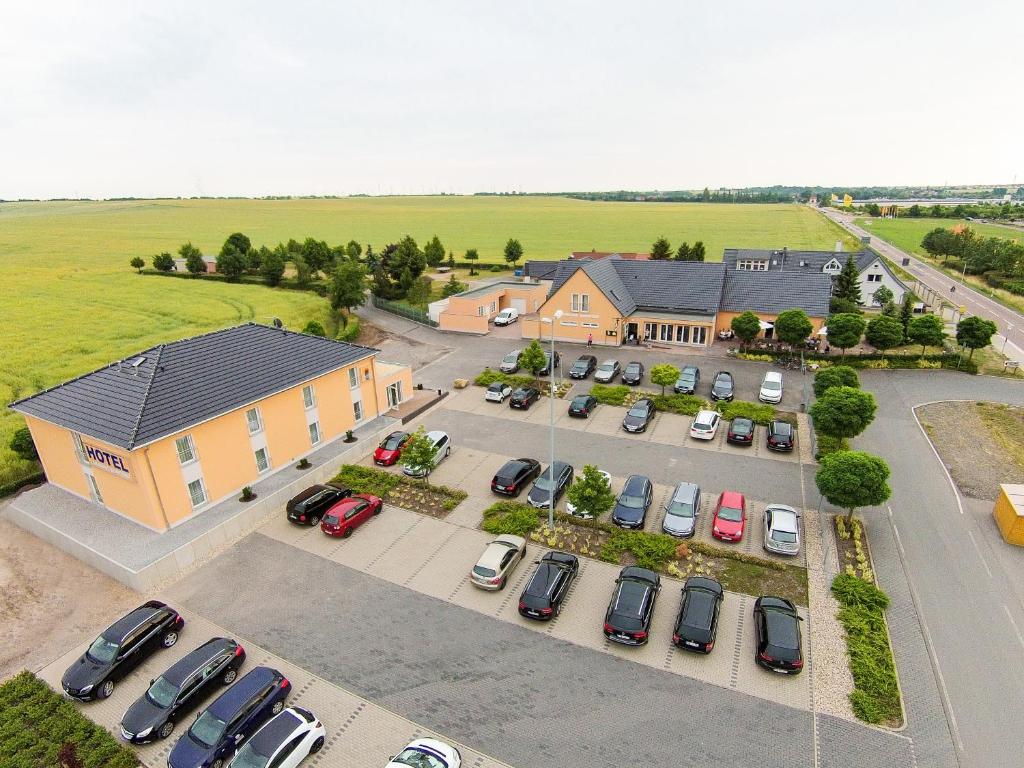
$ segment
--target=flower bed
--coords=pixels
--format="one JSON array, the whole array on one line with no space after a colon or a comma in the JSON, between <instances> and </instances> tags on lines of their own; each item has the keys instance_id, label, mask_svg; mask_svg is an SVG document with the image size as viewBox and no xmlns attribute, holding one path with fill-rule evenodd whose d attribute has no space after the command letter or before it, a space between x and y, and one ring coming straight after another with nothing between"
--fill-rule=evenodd
<instances>
[{"instance_id":1,"label":"flower bed","mask_svg":"<svg viewBox=\"0 0 1024 768\"><path fill-rule=\"evenodd\" d=\"M443 518L468 496L464 490L436 485L429 485L420 480L410 479L404 476L373 467L347 464L342 466L334 480L358 493L365 493L378 496L386 503L412 511L438 518Z\"/></svg>"},{"instance_id":2,"label":"flower bed","mask_svg":"<svg viewBox=\"0 0 1024 768\"><path fill-rule=\"evenodd\" d=\"M795 424L795 417L792 413L781 412L769 405L744 401L720 401L712 403L698 396L674 393L665 395L621 385L608 385L594 384L590 392L600 403L604 404L629 408L638 400L645 397L653 400L658 411L694 417L699 410L716 410L722 414L722 418L729 421L737 417L750 418L758 424L766 425L774 419L781 419Z\"/></svg>"},{"instance_id":3,"label":"flower bed","mask_svg":"<svg viewBox=\"0 0 1024 768\"><path fill-rule=\"evenodd\" d=\"M973 374L978 372L977 363L958 353L929 354L922 357L916 354L901 354L891 352L887 354L875 353L849 353L844 356L829 355L805 354L804 359L807 364L815 364L822 368L832 365L845 365L853 368L868 369L928 369L943 368ZM780 358L788 358L793 356L788 352L759 351L754 353L738 352L735 356L739 359L764 362L773 362Z\"/></svg>"}]
</instances>

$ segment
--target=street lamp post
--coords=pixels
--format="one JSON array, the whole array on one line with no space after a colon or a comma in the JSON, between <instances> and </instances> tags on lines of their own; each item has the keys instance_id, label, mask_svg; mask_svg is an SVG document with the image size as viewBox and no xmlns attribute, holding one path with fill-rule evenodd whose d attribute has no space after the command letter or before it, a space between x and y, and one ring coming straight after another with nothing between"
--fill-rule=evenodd
<instances>
[{"instance_id":1,"label":"street lamp post","mask_svg":"<svg viewBox=\"0 0 1024 768\"><path fill-rule=\"evenodd\" d=\"M542 318L542 323L549 323L551 327L550 376L549 393L549 419L550 441L549 482L552 486L549 490L548 528L554 529L554 507L555 495L553 487L554 479L555 445L554 414L555 386L555 348L554 344L555 322L564 315L563 311L559 309L554 313L553 318Z\"/></svg>"},{"instance_id":2,"label":"street lamp post","mask_svg":"<svg viewBox=\"0 0 1024 768\"><path fill-rule=\"evenodd\" d=\"M1000 355L1004 354L1008 334L1012 331L1014 327L1012 324L1008 324L1006 328L1003 333L1003 342L1001 347Z\"/></svg>"}]
</instances>

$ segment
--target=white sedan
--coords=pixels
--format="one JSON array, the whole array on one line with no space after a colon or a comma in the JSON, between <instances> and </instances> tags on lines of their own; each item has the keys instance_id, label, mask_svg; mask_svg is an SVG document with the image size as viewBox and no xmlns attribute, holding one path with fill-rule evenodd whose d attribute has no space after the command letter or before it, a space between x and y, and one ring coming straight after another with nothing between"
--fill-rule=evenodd
<instances>
[{"instance_id":1,"label":"white sedan","mask_svg":"<svg viewBox=\"0 0 1024 768\"><path fill-rule=\"evenodd\" d=\"M584 510L578 510L571 502L567 501L566 504L566 510L568 514L580 517L584 519L591 519L595 516L593 514ZM603 470L598 470L598 472L603 478L608 486L610 487L611 483L611 475L607 472Z\"/></svg>"},{"instance_id":2,"label":"white sedan","mask_svg":"<svg viewBox=\"0 0 1024 768\"><path fill-rule=\"evenodd\" d=\"M235 754L227 768L295 768L308 756L315 755L324 746L326 734L323 724L308 710L297 706L286 709L265 723Z\"/></svg>"},{"instance_id":3,"label":"white sedan","mask_svg":"<svg viewBox=\"0 0 1024 768\"><path fill-rule=\"evenodd\" d=\"M385 768L391 768L403 766L413 768L460 768L462 764L461 755L458 749L438 740L427 738L421 738L412 742L399 754L392 758Z\"/></svg>"},{"instance_id":4,"label":"white sedan","mask_svg":"<svg viewBox=\"0 0 1024 768\"><path fill-rule=\"evenodd\" d=\"M690 436L697 439L706 440L713 440L717 433L721 418L719 412L708 410L700 410L695 416L690 429Z\"/></svg>"}]
</instances>

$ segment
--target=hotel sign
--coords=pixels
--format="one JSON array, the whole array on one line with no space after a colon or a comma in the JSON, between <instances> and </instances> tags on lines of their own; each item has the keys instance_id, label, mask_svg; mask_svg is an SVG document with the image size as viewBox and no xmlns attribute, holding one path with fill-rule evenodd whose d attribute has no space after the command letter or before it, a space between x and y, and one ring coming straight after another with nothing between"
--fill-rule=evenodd
<instances>
[{"instance_id":1,"label":"hotel sign","mask_svg":"<svg viewBox=\"0 0 1024 768\"><path fill-rule=\"evenodd\" d=\"M92 463L117 471L126 475L130 474L125 459L117 455L83 442L83 450L86 458Z\"/></svg>"}]
</instances>

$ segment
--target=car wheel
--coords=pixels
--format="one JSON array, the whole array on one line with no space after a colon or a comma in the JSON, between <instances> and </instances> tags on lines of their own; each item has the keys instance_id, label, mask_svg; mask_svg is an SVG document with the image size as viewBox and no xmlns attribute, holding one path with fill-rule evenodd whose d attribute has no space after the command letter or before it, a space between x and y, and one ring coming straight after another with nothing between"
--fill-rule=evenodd
<instances>
[{"instance_id":1,"label":"car wheel","mask_svg":"<svg viewBox=\"0 0 1024 768\"><path fill-rule=\"evenodd\" d=\"M309 753L311 755L318 753L324 745L324 737L318 737L311 746Z\"/></svg>"},{"instance_id":2,"label":"car wheel","mask_svg":"<svg viewBox=\"0 0 1024 768\"><path fill-rule=\"evenodd\" d=\"M112 680L108 679L101 684L97 692L98 698L103 699L109 698L112 694L116 685Z\"/></svg>"},{"instance_id":3,"label":"car wheel","mask_svg":"<svg viewBox=\"0 0 1024 768\"><path fill-rule=\"evenodd\" d=\"M352 534L353 529L350 527L345 530L342 535L342 538L349 538Z\"/></svg>"},{"instance_id":4,"label":"car wheel","mask_svg":"<svg viewBox=\"0 0 1024 768\"><path fill-rule=\"evenodd\" d=\"M279 699L273 706L271 711L273 715L279 714L284 708L284 701Z\"/></svg>"},{"instance_id":5,"label":"car wheel","mask_svg":"<svg viewBox=\"0 0 1024 768\"><path fill-rule=\"evenodd\" d=\"M214 761L214 762L211 766L211 768L223 768L223 761L222 759L218 759Z\"/></svg>"},{"instance_id":6,"label":"car wheel","mask_svg":"<svg viewBox=\"0 0 1024 768\"><path fill-rule=\"evenodd\" d=\"M165 739L170 736L173 731L175 727L175 723L172 721L167 721L161 726L157 732L157 736L161 739Z\"/></svg>"},{"instance_id":7,"label":"car wheel","mask_svg":"<svg viewBox=\"0 0 1024 768\"><path fill-rule=\"evenodd\" d=\"M378 515L381 513L382 509L382 503L376 507L373 513L374 516Z\"/></svg>"},{"instance_id":8,"label":"car wheel","mask_svg":"<svg viewBox=\"0 0 1024 768\"><path fill-rule=\"evenodd\" d=\"M554 611L554 616L556 617L560 615L562 607L562 603L560 602L556 604Z\"/></svg>"},{"instance_id":9,"label":"car wheel","mask_svg":"<svg viewBox=\"0 0 1024 768\"><path fill-rule=\"evenodd\" d=\"M498 589L502 591L505 587L507 583L507 579L506 577L502 577L501 581L499 582Z\"/></svg>"},{"instance_id":10,"label":"car wheel","mask_svg":"<svg viewBox=\"0 0 1024 768\"><path fill-rule=\"evenodd\" d=\"M449 446L446 450L445 457L451 456L450 455L450 448Z\"/></svg>"},{"instance_id":11,"label":"car wheel","mask_svg":"<svg viewBox=\"0 0 1024 768\"><path fill-rule=\"evenodd\" d=\"M164 634L162 641L162 646L165 648L170 648L175 645L178 639L178 634L176 630L171 630Z\"/></svg>"},{"instance_id":12,"label":"car wheel","mask_svg":"<svg viewBox=\"0 0 1024 768\"><path fill-rule=\"evenodd\" d=\"M234 668L229 668L223 676L222 680L225 685L229 685L234 682L237 677L237 670Z\"/></svg>"},{"instance_id":13,"label":"car wheel","mask_svg":"<svg viewBox=\"0 0 1024 768\"><path fill-rule=\"evenodd\" d=\"M320 520L319 516L314 515L309 518L309 523L311 527L315 527L319 524Z\"/></svg>"}]
</instances>

